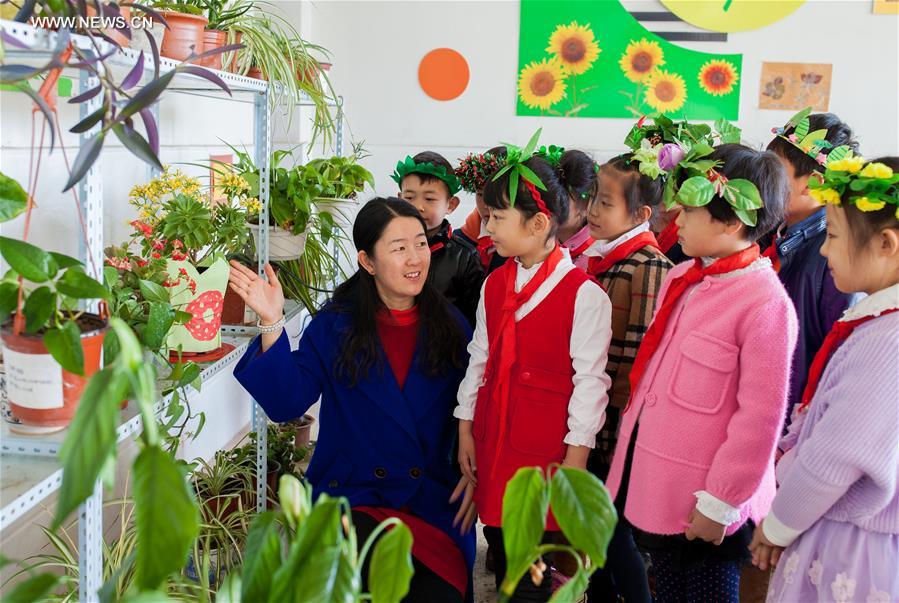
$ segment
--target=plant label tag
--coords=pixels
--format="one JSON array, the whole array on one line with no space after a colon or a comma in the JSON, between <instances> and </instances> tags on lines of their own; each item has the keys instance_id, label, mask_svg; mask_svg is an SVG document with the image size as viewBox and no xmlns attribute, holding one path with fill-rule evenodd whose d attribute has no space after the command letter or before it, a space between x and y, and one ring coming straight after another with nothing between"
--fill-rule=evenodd
<instances>
[{"instance_id":1,"label":"plant label tag","mask_svg":"<svg viewBox=\"0 0 899 603\"><path fill-rule=\"evenodd\" d=\"M62 369L50 354L28 354L15 351L3 346L3 354L6 372L7 397L10 403L29 409L54 409L63 407L63 386Z\"/></svg>"}]
</instances>

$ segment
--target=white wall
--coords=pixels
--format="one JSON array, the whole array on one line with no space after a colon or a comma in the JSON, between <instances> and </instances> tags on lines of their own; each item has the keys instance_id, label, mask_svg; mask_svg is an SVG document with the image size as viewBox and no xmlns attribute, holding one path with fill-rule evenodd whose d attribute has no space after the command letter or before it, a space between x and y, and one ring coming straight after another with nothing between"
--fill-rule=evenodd
<instances>
[{"instance_id":1,"label":"white wall","mask_svg":"<svg viewBox=\"0 0 899 603\"><path fill-rule=\"evenodd\" d=\"M515 115L518 51L519 3L515 1L351 1L317 0L311 10L313 40L334 52L333 83L347 97L347 113L352 133L373 154L366 165L376 174L378 194L395 194L397 188L388 177L398 159L425 149L438 151L453 161L470 151L482 151L502 141L523 143L539 127L543 128L542 141L590 151L600 160L623 151L622 141L633 122L625 119L519 117ZM899 118L897 114L897 32L899 17L873 15L870 0L810 0L787 18L760 30L730 34L727 43L691 43L684 46L709 52L743 53L740 120L746 142L761 146L769 141L771 127L783 124L793 112L758 110L758 98L761 61L833 63L833 86L830 108L856 129L865 155L899 154ZM453 47L467 58L471 72L469 87L460 98L446 103L429 99L416 81L419 61L431 48ZM453 222L462 221L473 200L466 198ZM646 10L660 10L657 2L644 2ZM605 0L596 1L598 15Z\"/></svg>"}]
</instances>

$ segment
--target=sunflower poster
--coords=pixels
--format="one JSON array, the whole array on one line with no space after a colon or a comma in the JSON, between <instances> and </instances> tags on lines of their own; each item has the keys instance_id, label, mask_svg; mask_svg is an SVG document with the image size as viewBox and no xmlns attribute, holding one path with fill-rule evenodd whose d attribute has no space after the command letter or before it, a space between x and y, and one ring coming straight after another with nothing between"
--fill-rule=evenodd
<instances>
[{"instance_id":1,"label":"sunflower poster","mask_svg":"<svg viewBox=\"0 0 899 603\"><path fill-rule=\"evenodd\" d=\"M648 31L615 0L585 2L581 0L521 0L517 105L517 115L549 115L565 117L607 117L630 118L656 114L667 114L673 118L687 117L692 120L738 119L742 54L713 54L682 48Z\"/></svg>"}]
</instances>

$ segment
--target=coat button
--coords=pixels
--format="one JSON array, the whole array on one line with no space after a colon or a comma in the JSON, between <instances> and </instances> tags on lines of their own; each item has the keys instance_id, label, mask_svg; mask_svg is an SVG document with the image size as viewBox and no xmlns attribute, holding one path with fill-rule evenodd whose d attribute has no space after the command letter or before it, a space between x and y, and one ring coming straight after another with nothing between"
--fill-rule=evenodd
<instances>
[{"instance_id":1,"label":"coat button","mask_svg":"<svg viewBox=\"0 0 899 603\"><path fill-rule=\"evenodd\" d=\"M419 468L415 467L411 469L410 468L409 474L411 478L415 479L419 479L421 476L421 471Z\"/></svg>"},{"instance_id":2,"label":"coat button","mask_svg":"<svg viewBox=\"0 0 899 603\"><path fill-rule=\"evenodd\" d=\"M337 480L332 480L328 483L328 487L332 489L336 488L340 485L339 484Z\"/></svg>"},{"instance_id":3,"label":"coat button","mask_svg":"<svg viewBox=\"0 0 899 603\"><path fill-rule=\"evenodd\" d=\"M531 376L531 373L529 372L523 372L521 375L521 379L524 381L526 381L530 380Z\"/></svg>"},{"instance_id":4,"label":"coat button","mask_svg":"<svg viewBox=\"0 0 899 603\"><path fill-rule=\"evenodd\" d=\"M387 474L387 470L383 467L379 467L374 470L374 474L378 479L382 479L386 478Z\"/></svg>"},{"instance_id":5,"label":"coat button","mask_svg":"<svg viewBox=\"0 0 899 603\"><path fill-rule=\"evenodd\" d=\"M655 405L657 401L657 397L655 393L650 392L646 395L646 399L647 405L651 406Z\"/></svg>"}]
</instances>

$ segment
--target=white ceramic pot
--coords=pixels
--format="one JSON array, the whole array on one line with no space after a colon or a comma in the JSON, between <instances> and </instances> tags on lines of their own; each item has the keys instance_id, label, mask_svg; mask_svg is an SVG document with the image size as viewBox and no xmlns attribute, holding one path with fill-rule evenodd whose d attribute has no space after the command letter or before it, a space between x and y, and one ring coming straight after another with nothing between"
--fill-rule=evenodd
<instances>
[{"instance_id":1,"label":"white ceramic pot","mask_svg":"<svg viewBox=\"0 0 899 603\"><path fill-rule=\"evenodd\" d=\"M269 229L269 260L283 261L298 259L303 256L306 238L306 233L295 235L289 231L276 226L271 226ZM260 227L256 224L248 223L257 248L259 247Z\"/></svg>"},{"instance_id":2,"label":"white ceramic pot","mask_svg":"<svg viewBox=\"0 0 899 603\"><path fill-rule=\"evenodd\" d=\"M313 202L319 212L328 213L333 217L335 223L344 230L351 228L360 204L359 199L322 198L318 198Z\"/></svg>"}]
</instances>

